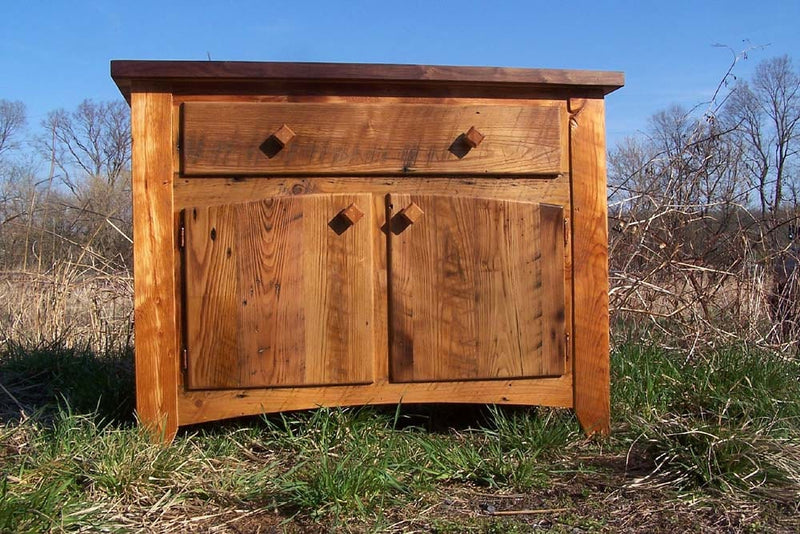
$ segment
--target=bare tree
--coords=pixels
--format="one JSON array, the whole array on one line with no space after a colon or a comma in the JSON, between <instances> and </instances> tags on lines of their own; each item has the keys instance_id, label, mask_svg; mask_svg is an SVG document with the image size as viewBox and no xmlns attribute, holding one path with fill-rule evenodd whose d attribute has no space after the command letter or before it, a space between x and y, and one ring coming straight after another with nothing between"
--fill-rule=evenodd
<instances>
[{"instance_id":1,"label":"bare tree","mask_svg":"<svg viewBox=\"0 0 800 534\"><path fill-rule=\"evenodd\" d=\"M0 158L5 153L11 150L18 148L19 144L18 136L26 123L26 111L25 106L22 102L16 101L9 101L4 99L0 99Z\"/></svg>"},{"instance_id":2,"label":"bare tree","mask_svg":"<svg viewBox=\"0 0 800 534\"><path fill-rule=\"evenodd\" d=\"M795 170L800 130L800 78L792 69L790 59L783 57L760 63L751 81L736 83L723 106L717 104L702 115L676 107L654 114L647 134L623 142L609 154L612 307L619 318L635 323L642 317L658 330L669 330L671 340L683 338L691 345L737 339L797 348L800 325L798 256L800 247L791 242L797 234L797 206L787 206L787 193L799 190Z\"/></svg>"},{"instance_id":3,"label":"bare tree","mask_svg":"<svg viewBox=\"0 0 800 534\"><path fill-rule=\"evenodd\" d=\"M113 185L128 169L131 155L130 122L129 110L124 102L118 101L97 103L86 99L71 113L64 110L58 110L50 113L43 125L48 134L40 143L48 157L53 156L62 173L62 181L74 192L81 177L101 178Z\"/></svg>"},{"instance_id":4,"label":"bare tree","mask_svg":"<svg viewBox=\"0 0 800 534\"><path fill-rule=\"evenodd\" d=\"M771 218L774 225L783 207L786 189L794 186L790 169L797 155L800 141L800 76L793 69L789 56L781 56L758 64L751 82L741 81L735 86L726 109L728 121L736 130L744 149L744 159L754 186L758 190L761 218Z\"/></svg>"},{"instance_id":5,"label":"bare tree","mask_svg":"<svg viewBox=\"0 0 800 534\"><path fill-rule=\"evenodd\" d=\"M131 154L130 121L129 109L124 102L95 102L86 99L72 112L61 110L51 112L43 124L47 132L38 142L39 149L51 163L50 182L55 177L68 188L72 198L56 197L71 216L62 236L74 243L81 243L85 251L90 251L89 258L101 257L116 264L121 268L128 267L130 256L131 213L130 206L130 174L129 167Z\"/></svg>"}]
</instances>

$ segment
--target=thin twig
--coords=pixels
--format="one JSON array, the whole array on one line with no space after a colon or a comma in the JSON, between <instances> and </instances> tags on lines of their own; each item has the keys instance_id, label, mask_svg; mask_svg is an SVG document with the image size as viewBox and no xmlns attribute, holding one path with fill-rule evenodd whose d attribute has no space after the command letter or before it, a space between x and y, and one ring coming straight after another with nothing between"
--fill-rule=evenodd
<instances>
[{"instance_id":1,"label":"thin twig","mask_svg":"<svg viewBox=\"0 0 800 534\"><path fill-rule=\"evenodd\" d=\"M495 511L490 513L489 515L496 516L527 515L547 514L552 513L562 513L570 510L567 508L553 508L551 509L534 509L512 510Z\"/></svg>"},{"instance_id":2,"label":"thin twig","mask_svg":"<svg viewBox=\"0 0 800 534\"><path fill-rule=\"evenodd\" d=\"M2 389L11 399L18 407L24 415L26 413L26 409L14 395L0 382L0 389Z\"/></svg>"}]
</instances>

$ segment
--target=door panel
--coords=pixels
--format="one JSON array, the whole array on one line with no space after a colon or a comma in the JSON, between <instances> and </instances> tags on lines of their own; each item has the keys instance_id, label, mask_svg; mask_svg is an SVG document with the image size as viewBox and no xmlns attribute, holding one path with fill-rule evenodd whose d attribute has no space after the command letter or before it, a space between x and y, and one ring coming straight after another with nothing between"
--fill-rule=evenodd
<instances>
[{"instance_id":1,"label":"door panel","mask_svg":"<svg viewBox=\"0 0 800 534\"><path fill-rule=\"evenodd\" d=\"M565 365L564 218L562 207L526 202L427 195L392 194L389 199L391 217L389 232L390 338L391 380L399 382L554 376L563 374Z\"/></svg>"},{"instance_id":2,"label":"door panel","mask_svg":"<svg viewBox=\"0 0 800 534\"><path fill-rule=\"evenodd\" d=\"M199 389L367 383L373 380L373 342L372 219L371 196L367 195L313 195L275 198L257 202L187 209L183 213L186 245L184 250L185 306L185 334L188 357L187 383L190 388ZM353 210L342 213L353 203L364 219L351 224Z\"/></svg>"}]
</instances>

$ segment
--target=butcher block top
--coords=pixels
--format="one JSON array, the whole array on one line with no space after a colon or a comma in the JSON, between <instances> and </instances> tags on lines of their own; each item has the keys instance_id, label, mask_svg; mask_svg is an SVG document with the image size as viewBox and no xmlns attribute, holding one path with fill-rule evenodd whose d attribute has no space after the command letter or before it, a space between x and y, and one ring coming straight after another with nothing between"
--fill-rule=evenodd
<instances>
[{"instance_id":1,"label":"butcher block top","mask_svg":"<svg viewBox=\"0 0 800 534\"><path fill-rule=\"evenodd\" d=\"M506 67L479 67L379 64L211 61L174 61L116 60L111 62L111 75L125 97L129 99L132 81L168 83L174 92L197 92L199 86L206 86L211 93L220 90L219 84L250 88L257 91L261 85L282 86L289 90L295 87L323 84L327 87L336 87L335 92L375 92L375 86L383 87L383 94L390 95L397 92L412 93L417 90L436 91L458 96L490 94L494 96L520 97L531 96L555 90L565 91L573 96L603 96L623 86L624 76L623 72L606 71L512 68Z\"/></svg>"}]
</instances>

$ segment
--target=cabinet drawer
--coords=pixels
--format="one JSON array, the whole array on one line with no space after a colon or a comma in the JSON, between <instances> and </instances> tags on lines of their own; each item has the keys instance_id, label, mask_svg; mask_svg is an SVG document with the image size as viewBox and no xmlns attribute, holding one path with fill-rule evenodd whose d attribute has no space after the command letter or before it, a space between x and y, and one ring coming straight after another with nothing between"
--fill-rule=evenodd
<instances>
[{"instance_id":1,"label":"cabinet drawer","mask_svg":"<svg viewBox=\"0 0 800 534\"><path fill-rule=\"evenodd\" d=\"M494 175L554 175L562 172L562 124L560 108L556 105L482 105L319 103L223 103L191 102L182 105L181 165L185 176L300 175L358 175L435 174L473 175L490 173Z\"/></svg>"}]
</instances>

